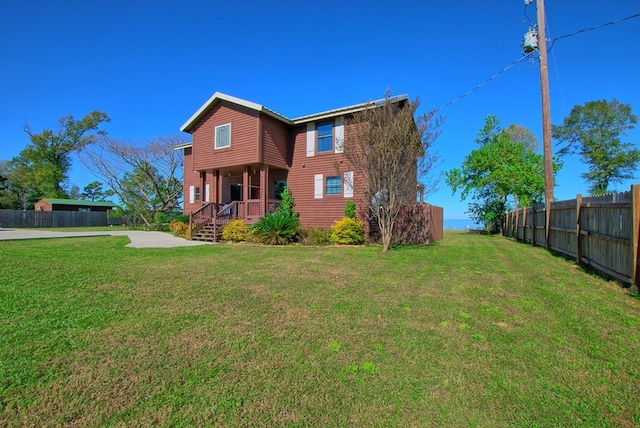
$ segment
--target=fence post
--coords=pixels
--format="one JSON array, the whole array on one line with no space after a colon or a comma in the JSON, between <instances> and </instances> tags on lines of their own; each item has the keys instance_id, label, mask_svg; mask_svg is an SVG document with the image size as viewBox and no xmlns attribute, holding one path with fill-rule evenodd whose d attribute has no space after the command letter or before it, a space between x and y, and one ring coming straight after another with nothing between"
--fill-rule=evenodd
<instances>
[{"instance_id":1,"label":"fence post","mask_svg":"<svg viewBox=\"0 0 640 428\"><path fill-rule=\"evenodd\" d=\"M545 241L545 248L550 251L550 239L551 223L552 201L547 201L545 205L545 227L544 231Z\"/></svg>"},{"instance_id":2,"label":"fence post","mask_svg":"<svg viewBox=\"0 0 640 428\"><path fill-rule=\"evenodd\" d=\"M514 237L514 221L516 217L516 212L515 210L510 213L509 236L512 237Z\"/></svg>"},{"instance_id":3,"label":"fence post","mask_svg":"<svg viewBox=\"0 0 640 428\"><path fill-rule=\"evenodd\" d=\"M502 233L503 236L508 236L507 230L508 230L510 212L507 212L505 215L503 222Z\"/></svg>"},{"instance_id":4,"label":"fence post","mask_svg":"<svg viewBox=\"0 0 640 428\"><path fill-rule=\"evenodd\" d=\"M523 207L523 242L525 243L527 242L526 238L527 232L527 208L525 207Z\"/></svg>"},{"instance_id":5,"label":"fence post","mask_svg":"<svg viewBox=\"0 0 640 428\"><path fill-rule=\"evenodd\" d=\"M579 266L581 265L582 255L581 230L581 212L582 198L581 194L577 194L576 199L576 262Z\"/></svg>"},{"instance_id":6,"label":"fence post","mask_svg":"<svg viewBox=\"0 0 640 428\"><path fill-rule=\"evenodd\" d=\"M532 203L531 210L531 221L532 239L532 243L531 241L532 246L535 246L536 238L536 227L535 216L536 212L534 203L533 205Z\"/></svg>"},{"instance_id":7,"label":"fence post","mask_svg":"<svg viewBox=\"0 0 640 428\"><path fill-rule=\"evenodd\" d=\"M631 277L631 284L637 288L639 279L638 264L639 237L638 235L640 231L640 185L632 185L631 188L632 221L632 233L631 242L632 250Z\"/></svg>"},{"instance_id":8,"label":"fence post","mask_svg":"<svg viewBox=\"0 0 640 428\"><path fill-rule=\"evenodd\" d=\"M518 207L515 212L515 237L516 241L519 241L519 213L520 209Z\"/></svg>"},{"instance_id":9,"label":"fence post","mask_svg":"<svg viewBox=\"0 0 640 428\"><path fill-rule=\"evenodd\" d=\"M503 236L505 236L509 237L509 230L510 224L511 212L508 212L505 217L504 226L502 232Z\"/></svg>"}]
</instances>

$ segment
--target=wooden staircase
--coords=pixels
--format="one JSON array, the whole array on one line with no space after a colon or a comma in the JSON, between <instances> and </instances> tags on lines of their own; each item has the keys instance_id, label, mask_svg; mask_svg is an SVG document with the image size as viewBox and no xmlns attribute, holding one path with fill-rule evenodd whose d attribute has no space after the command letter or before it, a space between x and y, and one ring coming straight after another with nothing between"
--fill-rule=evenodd
<instances>
[{"instance_id":1,"label":"wooden staircase","mask_svg":"<svg viewBox=\"0 0 640 428\"><path fill-rule=\"evenodd\" d=\"M239 218L240 211L238 202L235 201L222 207L220 204L208 203L198 210L190 214L190 228L191 240L212 242L216 242L221 239L223 227L232 220Z\"/></svg>"},{"instance_id":2,"label":"wooden staircase","mask_svg":"<svg viewBox=\"0 0 640 428\"><path fill-rule=\"evenodd\" d=\"M222 236L222 226L217 227L213 224L207 224L198 229L191 237L191 240L197 241L216 242L220 240Z\"/></svg>"},{"instance_id":3,"label":"wooden staircase","mask_svg":"<svg viewBox=\"0 0 640 428\"><path fill-rule=\"evenodd\" d=\"M190 214L190 221L189 225L190 229L191 240L214 242L218 242L222 237L222 230L226 224L233 220L241 218L248 224L254 223L264 212L260 210L260 200L253 200L248 202L236 201L224 205L209 202L196 211ZM274 211L281 202L274 200L268 200L268 208L270 212Z\"/></svg>"}]
</instances>

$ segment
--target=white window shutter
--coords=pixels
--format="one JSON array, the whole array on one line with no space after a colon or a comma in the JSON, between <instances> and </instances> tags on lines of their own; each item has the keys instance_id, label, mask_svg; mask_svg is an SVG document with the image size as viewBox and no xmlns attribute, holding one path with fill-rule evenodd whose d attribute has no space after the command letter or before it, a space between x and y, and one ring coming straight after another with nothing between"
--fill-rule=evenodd
<instances>
[{"instance_id":1,"label":"white window shutter","mask_svg":"<svg viewBox=\"0 0 640 428\"><path fill-rule=\"evenodd\" d=\"M345 198L349 198L353 197L354 191L354 180L353 182L354 175L353 171L348 171L344 173L343 178L344 185L343 186L344 192L344 196Z\"/></svg>"},{"instance_id":2,"label":"white window shutter","mask_svg":"<svg viewBox=\"0 0 640 428\"><path fill-rule=\"evenodd\" d=\"M335 121L335 125L334 129L335 135L335 143L334 145L335 149L335 153L343 153L344 143L344 122L342 118L337 118Z\"/></svg>"},{"instance_id":3,"label":"white window shutter","mask_svg":"<svg viewBox=\"0 0 640 428\"><path fill-rule=\"evenodd\" d=\"M315 152L315 123L308 123L307 126L307 137L306 153L307 157L311 157L314 156Z\"/></svg>"},{"instance_id":4,"label":"white window shutter","mask_svg":"<svg viewBox=\"0 0 640 428\"><path fill-rule=\"evenodd\" d=\"M190 186L189 189L189 201L190 203L194 203L195 201L195 188L194 186Z\"/></svg>"},{"instance_id":5,"label":"white window shutter","mask_svg":"<svg viewBox=\"0 0 640 428\"><path fill-rule=\"evenodd\" d=\"M314 198L317 199L322 199L323 197L323 174L316 174L314 178Z\"/></svg>"},{"instance_id":6,"label":"white window shutter","mask_svg":"<svg viewBox=\"0 0 640 428\"><path fill-rule=\"evenodd\" d=\"M209 202L210 200L210 184L206 184L205 187L205 202Z\"/></svg>"}]
</instances>

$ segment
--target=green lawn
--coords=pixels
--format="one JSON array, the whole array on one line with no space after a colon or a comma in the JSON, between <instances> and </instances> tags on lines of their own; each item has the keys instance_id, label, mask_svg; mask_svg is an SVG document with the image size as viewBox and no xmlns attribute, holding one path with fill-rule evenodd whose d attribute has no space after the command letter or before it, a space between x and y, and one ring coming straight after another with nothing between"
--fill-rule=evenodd
<instances>
[{"instance_id":1,"label":"green lawn","mask_svg":"<svg viewBox=\"0 0 640 428\"><path fill-rule=\"evenodd\" d=\"M384 255L378 247L276 247L230 244L170 249L126 249L127 237L0 242L0 426L493 426L638 426L640 420L640 301L615 284L583 272L568 261L504 238L446 231L444 240L432 246L402 247Z\"/></svg>"}]
</instances>

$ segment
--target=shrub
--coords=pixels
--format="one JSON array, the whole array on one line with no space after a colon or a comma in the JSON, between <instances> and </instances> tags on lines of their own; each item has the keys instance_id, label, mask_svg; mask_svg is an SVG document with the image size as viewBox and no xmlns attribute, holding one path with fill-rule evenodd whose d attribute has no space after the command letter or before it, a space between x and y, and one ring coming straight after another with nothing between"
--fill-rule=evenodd
<instances>
[{"instance_id":1,"label":"shrub","mask_svg":"<svg viewBox=\"0 0 640 428\"><path fill-rule=\"evenodd\" d=\"M169 224L169 228L175 236L178 236L186 239L190 239L190 233L188 220L185 224L183 221L178 221L174 219Z\"/></svg>"},{"instance_id":2,"label":"shrub","mask_svg":"<svg viewBox=\"0 0 640 428\"><path fill-rule=\"evenodd\" d=\"M187 214L183 214L176 216L174 220L178 222L183 222L181 223L189 224L190 218L191 217Z\"/></svg>"},{"instance_id":3,"label":"shrub","mask_svg":"<svg viewBox=\"0 0 640 428\"><path fill-rule=\"evenodd\" d=\"M299 220L297 216L286 211L282 210L277 210L276 212L267 214L259 219L253 227L253 234L258 242L274 245L281 245L296 241L299 224Z\"/></svg>"},{"instance_id":4,"label":"shrub","mask_svg":"<svg viewBox=\"0 0 640 428\"><path fill-rule=\"evenodd\" d=\"M313 227L315 228L306 229L304 235L300 239L304 239L304 243L310 245L326 245L331 243L331 237L332 233L331 230L324 229L321 227Z\"/></svg>"},{"instance_id":5,"label":"shrub","mask_svg":"<svg viewBox=\"0 0 640 428\"><path fill-rule=\"evenodd\" d=\"M285 186L283 191L281 193L281 202L276 211L282 211L292 215L295 214L295 205L293 197L290 191L288 186Z\"/></svg>"},{"instance_id":6,"label":"shrub","mask_svg":"<svg viewBox=\"0 0 640 428\"><path fill-rule=\"evenodd\" d=\"M233 220L223 227L222 232L222 239L228 241L238 242L251 240L251 232L248 226L244 222L243 220Z\"/></svg>"},{"instance_id":7,"label":"shrub","mask_svg":"<svg viewBox=\"0 0 640 428\"><path fill-rule=\"evenodd\" d=\"M365 242L364 229L364 224L360 221L345 216L343 219L335 221L331 227L332 231L333 231L331 239L332 242L337 244L358 245Z\"/></svg>"},{"instance_id":8,"label":"shrub","mask_svg":"<svg viewBox=\"0 0 640 428\"><path fill-rule=\"evenodd\" d=\"M345 217L352 219L356 219L356 206L354 202L349 200L346 204L344 211L345 213Z\"/></svg>"}]
</instances>

